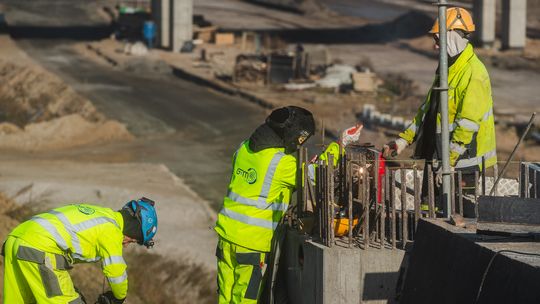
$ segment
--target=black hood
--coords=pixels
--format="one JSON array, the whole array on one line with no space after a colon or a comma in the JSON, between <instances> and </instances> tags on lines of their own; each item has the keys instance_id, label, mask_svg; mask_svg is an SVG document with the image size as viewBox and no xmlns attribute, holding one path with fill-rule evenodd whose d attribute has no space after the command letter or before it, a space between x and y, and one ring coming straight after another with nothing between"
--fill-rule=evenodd
<instances>
[{"instance_id":1,"label":"black hood","mask_svg":"<svg viewBox=\"0 0 540 304\"><path fill-rule=\"evenodd\" d=\"M130 214L129 210L125 209L118 210L122 215L124 222L123 233L124 235L136 240L140 242L142 242L143 238L141 224L137 219Z\"/></svg>"},{"instance_id":2,"label":"black hood","mask_svg":"<svg viewBox=\"0 0 540 304\"><path fill-rule=\"evenodd\" d=\"M264 123L255 130L249 139L249 147L251 151L257 152L269 148L283 148L285 147L284 143L282 139L268 124Z\"/></svg>"}]
</instances>

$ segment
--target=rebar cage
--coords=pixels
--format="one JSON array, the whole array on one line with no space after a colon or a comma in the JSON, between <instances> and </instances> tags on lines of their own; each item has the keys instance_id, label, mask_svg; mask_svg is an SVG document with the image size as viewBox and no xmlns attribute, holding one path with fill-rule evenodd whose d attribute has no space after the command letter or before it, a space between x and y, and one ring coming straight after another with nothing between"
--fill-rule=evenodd
<instances>
[{"instance_id":1,"label":"rebar cage","mask_svg":"<svg viewBox=\"0 0 540 304\"><path fill-rule=\"evenodd\" d=\"M310 235L313 240L329 247L336 246L365 249L369 247L383 249L405 248L409 242L414 240L417 222L422 217L436 218L440 211L436 203L438 198L436 182L437 174L430 163L425 164L425 170L420 170L418 162L386 162L381 156L380 151L369 145L349 145L345 151L340 150L341 157L337 161L330 154L325 161L319 160L311 164L307 163L308 155L306 148L300 149L298 155L298 188L296 202L289 210L287 218L289 226ZM469 198L464 192L462 171L454 171L452 181L451 214L464 214L464 199L476 202L479 195L486 195L492 183L497 177L497 167L495 166L490 177L486 176L486 170L474 172L474 187L469 189ZM427 174L426 189L422 193L422 174Z\"/></svg>"}]
</instances>

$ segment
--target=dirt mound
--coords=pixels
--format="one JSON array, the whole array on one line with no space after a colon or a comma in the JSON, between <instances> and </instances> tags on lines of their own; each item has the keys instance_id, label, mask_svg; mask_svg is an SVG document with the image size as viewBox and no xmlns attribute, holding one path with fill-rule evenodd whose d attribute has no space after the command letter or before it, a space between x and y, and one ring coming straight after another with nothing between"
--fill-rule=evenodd
<instances>
[{"instance_id":1,"label":"dirt mound","mask_svg":"<svg viewBox=\"0 0 540 304\"><path fill-rule=\"evenodd\" d=\"M12 124L6 123L0 124L0 148L28 150L60 149L65 148L90 144L94 144L118 140L132 140L133 136L128 132L124 125L115 121L93 122L86 120L80 114L72 114L44 122L27 124L23 129L18 129Z\"/></svg>"},{"instance_id":2,"label":"dirt mound","mask_svg":"<svg viewBox=\"0 0 540 304\"><path fill-rule=\"evenodd\" d=\"M55 76L47 72L36 66L28 65L20 65L0 60L0 121L5 122L10 122L20 127L22 127L29 123L41 122L67 115L76 113L88 120L95 122L105 120L104 116L96 110L92 103L79 95L72 89Z\"/></svg>"},{"instance_id":3,"label":"dirt mound","mask_svg":"<svg viewBox=\"0 0 540 304\"><path fill-rule=\"evenodd\" d=\"M10 61L0 60L0 148L24 150L59 149L118 140L129 140L133 138L124 125L118 122L107 120L105 116L97 110L91 102L78 94L60 79L29 60L15 64Z\"/></svg>"}]
</instances>

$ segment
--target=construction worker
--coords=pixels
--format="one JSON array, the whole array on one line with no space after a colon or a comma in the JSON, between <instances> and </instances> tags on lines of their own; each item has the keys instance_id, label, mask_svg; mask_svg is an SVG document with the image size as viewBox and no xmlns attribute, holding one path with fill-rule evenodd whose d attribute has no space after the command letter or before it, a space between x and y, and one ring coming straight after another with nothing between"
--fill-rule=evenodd
<instances>
[{"instance_id":1,"label":"construction worker","mask_svg":"<svg viewBox=\"0 0 540 304\"><path fill-rule=\"evenodd\" d=\"M293 106L276 109L267 117L265 122L255 130L248 140L243 141L233 157L233 169L227 195L224 199L223 205L218 217L215 229L219 236L216 252L218 268L219 303L257 303L260 297L267 266L267 258L272 249L272 243L276 230L288 208L292 193L296 186L297 161L293 153L315 132L315 123L312 115L308 110Z\"/></svg>"},{"instance_id":2,"label":"construction worker","mask_svg":"<svg viewBox=\"0 0 540 304\"><path fill-rule=\"evenodd\" d=\"M464 172L464 181L467 187L474 187L474 172L482 169L482 163L488 168L493 166L497 163L492 95L489 75L484 65L475 54L469 40L470 34L475 31L475 26L469 12L463 8L453 7L447 10L447 50L449 63L448 76L449 85L448 98L448 109L450 132L450 165L453 170L460 170ZM439 78L437 69L436 77L424 103L420 107L413 121L405 131L399 134L399 138L385 145L383 151L386 157L399 155L406 147L416 142L414 157L426 160L426 173L428 163L435 161L433 167L440 178L442 149L441 134L441 119L439 109L439 95L435 88L439 85ZM439 24L438 19L429 32L433 37L436 49L439 49ZM426 202L427 176L424 173L423 202Z\"/></svg>"},{"instance_id":3,"label":"construction worker","mask_svg":"<svg viewBox=\"0 0 540 304\"><path fill-rule=\"evenodd\" d=\"M86 303L84 299L75 289L68 271L74 263L101 261L103 273L108 280L111 290L99 296L98 304L109 304L123 303L127 295L128 283L126 270L127 266L122 255L123 247L135 242L151 248L157 229L157 216L153 201L146 198L129 201L120 211L88 204L78 204L63 206L35 216L17 226L8 236L1 250L5 260L3 303L10 304L37 303L66 304Z\"/></svg>"}]
</instances>

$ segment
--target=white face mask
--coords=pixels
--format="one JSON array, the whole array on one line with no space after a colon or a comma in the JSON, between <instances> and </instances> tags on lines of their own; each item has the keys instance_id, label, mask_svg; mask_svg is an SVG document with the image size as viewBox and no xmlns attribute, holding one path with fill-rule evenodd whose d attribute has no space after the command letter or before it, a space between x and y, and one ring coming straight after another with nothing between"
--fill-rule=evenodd
<instances>
[{"instance_id":1,"label":"white face mask","mask_svg":"<svg viewBox=\"0 0 540 304\"><path fill-rule=\"evenodd\" d=\"M468 43L467 39L462 37L455 31L448 31L447 34L447 52L450 57L454 57L458 55L462 52L463 52L466 47ZM437 37L439 36L437 33Z\"/></svg>"}]
</instances>

